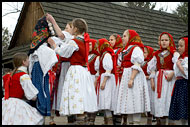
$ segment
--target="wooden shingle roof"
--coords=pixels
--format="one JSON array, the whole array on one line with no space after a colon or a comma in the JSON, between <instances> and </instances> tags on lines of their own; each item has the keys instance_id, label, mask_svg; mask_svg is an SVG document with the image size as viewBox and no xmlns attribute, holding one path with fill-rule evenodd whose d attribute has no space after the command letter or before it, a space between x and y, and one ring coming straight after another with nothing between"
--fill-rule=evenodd
<instances>
[{"instance_id":1,"label":"wooden shingle roof","mask_svg":"<svg viewBox=\"0 0 190 127\"><path fill-rule=\"evenodd\" d=\"M187 35L188 33L184 33L185 30L188 31L188 26L183 23L181 19L174 15L169 13L156 11L157 10L152 10L136 7L130 7L124 6L117 4L120 2L40 2L40 6L44 13L48 13L52 15L55 19L62 30L64 29L67 22L71 21L75 18L81 18L85 19L88 25L88 30L90 37L96 39L105 38L109 39L110 34L116 33L122 36L123 32L127 29L133 29L137 31L141 38L144 44L152 47L156 50L159 48L158 43L158 36L163 32L169 32L173 37L176 44L180 36ZM12 54L14 54L17 48L20 51L28 51L29 49L30 40L26 40L24 46L15 45L18 47L14 47L15 44L10 44L11 46L9 52L8 50L2 58L5 59L11 58ZM17 24L22 24L20 20ZM25 4L30 4L29 2L25 2ZM25 11L30 11L29 9L25 9ZM14 34L17 35L17 33L15 30ZM13 37L12 40L16 40ZM11 41L12 43L17 41Z\"/></svg>"}]
</instances>

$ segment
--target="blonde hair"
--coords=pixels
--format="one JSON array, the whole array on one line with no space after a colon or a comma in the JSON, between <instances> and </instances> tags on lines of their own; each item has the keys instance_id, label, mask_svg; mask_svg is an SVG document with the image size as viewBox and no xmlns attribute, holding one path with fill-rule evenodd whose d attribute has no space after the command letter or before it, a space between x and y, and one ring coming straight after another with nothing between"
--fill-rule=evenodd
<instances>
[{"instance_id":1,"label":"blonde hair","mask_svg":"<svg viewBox=\"0 0 190 127\"><path fill-rule=\"evenodd\" d=\"M76 27L77 29L76 35L77 34L83 34L84 32L88 32L88 28L87 24L85 20L81 18L76 18L72 21L73 27Z\"/></svg>"},{"instance_id":2,"label":"blonde hair","mask_svg":"<svg viewBox=\"0 0 190 127\"><path fill-rule=\"evenodd\" d=\"M12 75L16 72L19 67L23 65L23 61L25 61L28 57L29 56L25 53L21 52L14 54L13 59L13 63L14 69L11 75Z\"/></svg>"}]
</instances>

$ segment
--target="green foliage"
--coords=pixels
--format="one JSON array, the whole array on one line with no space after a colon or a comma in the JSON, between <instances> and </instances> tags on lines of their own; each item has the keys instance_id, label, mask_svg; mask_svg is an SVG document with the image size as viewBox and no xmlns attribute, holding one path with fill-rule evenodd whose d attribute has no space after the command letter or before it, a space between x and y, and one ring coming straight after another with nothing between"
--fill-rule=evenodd
<instances>
[{"instance_id":1,"label":"green foliage","mask_svg":"<svg viewBox=\"0 0 190 127\"><path fill-rule=\"evenodd\" d=\"M129 6L136 6L145 8L153 10L156 6L156 2L127 2L126 4Z\"/></svg>"},{"instance_id":2,"label":"green foliage","mask_svg":"<svg viewBox=\"0 0 190 127\"><path fill-rule=\"evenodd\" d=\"M175 11L173 11L173 14L175 14L180 18L182 19L185 24L188 24L188 2L180 2L180 3Z\"/></svg>"},{"instance_id":3,"label":"green foliage","mask_svg":"<svg viewBox=\"0 0 190 127\"><path fill-rule=\"evenodd\" d=\"M8 28L6 27L2 27L2 51L3 51L7 49L10 43L11 38L12 36L9 32ZM4 52L2 52L2 53L3 53Z\"/></svg>"}]
</instances>

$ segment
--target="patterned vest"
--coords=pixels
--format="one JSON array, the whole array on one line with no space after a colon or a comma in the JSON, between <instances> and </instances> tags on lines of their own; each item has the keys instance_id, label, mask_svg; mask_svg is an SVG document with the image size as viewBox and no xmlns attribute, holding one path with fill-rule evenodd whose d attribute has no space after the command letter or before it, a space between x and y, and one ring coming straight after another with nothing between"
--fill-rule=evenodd
<instances>
[{"instance_id":1,"label":"patterned vest","mask_svg":"<svg viewBox=\"0 0 190 127\"><path fill-rule=\"evenodd\" d=\"M89 60L90 73L93 75L95 75L97 72L95 69L94 65L97 57L99 57L97 55L93 54L93 55Z\"/></svg>"}]
</instances>

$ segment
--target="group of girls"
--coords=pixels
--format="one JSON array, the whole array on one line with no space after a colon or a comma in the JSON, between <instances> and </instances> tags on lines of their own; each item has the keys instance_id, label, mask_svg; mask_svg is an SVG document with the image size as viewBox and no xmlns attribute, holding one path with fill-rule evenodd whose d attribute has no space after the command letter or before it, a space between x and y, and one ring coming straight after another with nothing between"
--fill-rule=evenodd
<instances>
[{"instance_id":1,"label":"group of girls","mask_svg":"<svg viewBox=\"0 0 190 127\"><path fill-rule=\"evenodd\" d=\"M182 120L182 124L187 124L188 114L188 93L187 89L188 69L188 37L184 37L180 38L178 52L177 51L171 34L164 32L159 36L159 43L160 49L154 52L152 47L144 45L138 33L134 30L129 29L124 31L122 38L117 34L110 35L109 40L102 38L97 40L90 38L87 32L88 28L86 21L80 18L74 19L70 24L68 23L64 32L60 29L55 20L50 14L46 14L38 23L33 34L33 40L29 54L29 58L26 54L16 54L13 61L15 68L9 79L5 84L5 96L2 100L2 124L44 124L44 116L52 116L54 109L57 116L68 116L68 123L70 122L79 125L94 125L97 112L104 112L104 125L124 125L128 124L133 125L140 125L141 117L141 113L147 113L147 124L152 124L152 116L156 117L157 121L157 125L165 125L168 116L168 124L175 124L175 120ZM26 99L36 102L32 107L31 101L27 102ZM26 70L29 65L29 75ZM21 117L27 119L20 121ZM52 117L52 124L55 124ZM18 111L18 107L23 109ZM51 36L55 34L58 36Z\"/></svg>"}]
</instances>

